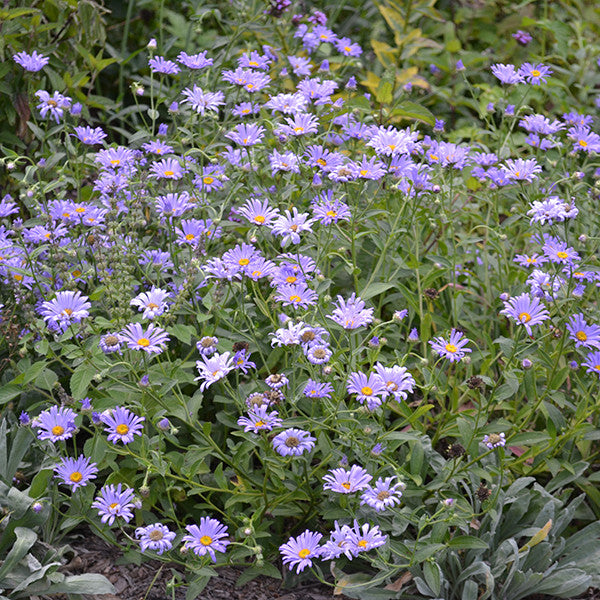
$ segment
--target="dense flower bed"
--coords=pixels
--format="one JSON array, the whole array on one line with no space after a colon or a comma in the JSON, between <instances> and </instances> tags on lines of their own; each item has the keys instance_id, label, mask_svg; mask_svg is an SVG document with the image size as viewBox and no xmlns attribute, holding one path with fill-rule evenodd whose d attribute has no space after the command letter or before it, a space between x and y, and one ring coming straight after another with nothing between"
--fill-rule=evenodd
<instances>
[{"instance_id":1,"label":"dense flower bed","mask_svg":"<svg viewBox=\"0 0 600 600\"><path fill-rule=\"evenodd\" d=\"M592 560L598 551L599 531L592 525L565 549L563 537L572 517L590 521L600 506L594 484L598 434L597 385L600 369L595 155L600 146L591 115L574 109L537 115L526 102L556 76L553 67L535 59L521 64L490 64L487 86L498 98L480 113L480 128L473 139L445 133L446 124L423 108L418 125L397 105L415 92L409 80L386 106L360 88L362 47L331 29L323 13L292 17L282 2L256 21L276 22L277 43L173 55L149 40L149 79L133 84L138 124L120 132L129 142L108 144L106 128L83 118L82 104L59 91L39 89L32 96L32 130L41 145L36 157L15 154L3 160L22 193L1 199L0 260L2 315L9 362L1 392L14 435L26 428L38 465L29 469L29 506L65 531L86 520L97 533L135 552L185 564L191 573L190 599L216 574L211 564L246 564L249 578L259 573L279 577L278 563L297 574L309 569L321 579L328 570L346 595L363 598L397 597L403 584L429 597L519 597L542 590L566 597L599 582ZM33 81L50 61L44 54L21 52L13 57ZM451 74L469 84L469 74L459 59ZM574 484L589 496L569 498Z\"/></svg>"}]
</instances>

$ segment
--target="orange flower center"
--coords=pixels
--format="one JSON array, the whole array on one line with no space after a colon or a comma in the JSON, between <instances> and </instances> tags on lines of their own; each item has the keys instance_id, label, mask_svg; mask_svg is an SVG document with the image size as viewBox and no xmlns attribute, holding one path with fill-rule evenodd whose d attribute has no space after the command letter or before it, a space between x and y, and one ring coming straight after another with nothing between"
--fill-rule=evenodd
<instances>
[{"instance_id":1,"label":"orange flower center","mask_svg":"<svg viewBox=\"0 0 600 600\"><path fill-rule=\"evenodd\" d=\"M266 219L265 218L263 215L258 215L254 217L254 221L260 224L264 223Z\"/></svg>"},{"instance_id":2,"label":"orange flower center","mask_svg":"<svg viewBox=\"0 0 600 600\"><path fill-rule=\"evenodd\" d=\"M69 478L72 482L77 483L81 481L83 477L81 473L77 471L74 471L69 477Z\"/></svg>"},{"instance_id":3,"label":"orange flower center","mask_svg":"<svg viewBox=\"0 0 600 600\"><path fill-rule=\"evenodd\" d=\"M174 175L174 171L170 170L166 170L165 172L164 170L164 175L167 177L173 176Z\"/></svg>"},{"instance_id":4,"label":"orange flower center","mask_svg":"<svg viewBox=\"0 0 600 600\"><path fill-rule=\"evenodd\" d=\"M580 341L586 341L588 336L586 334L584 331L578 331L576 334L576 338Z\"/></svg>"},{"instance_id":5,"label":"orange flower center","mask_svg":"<svg viewBox=\"0 0 600 600\"><path fill-rule=\"evenodd\" d=\"M453 353L454 353L457 351L457 347L453 344L448 343L445 346L446 351Z\"/></svg>"},{"instance_id":6,"label":"orange flower center","mask_svg":"<svg viewBox=\"0 0 600 600\"><path fill-rule=\"evenodd\" d=\"M212 184L214 180L214 178L207 176L203 178L203 182L208 185Z\"/></svg>"},{"instance_id":7,"label":"orange flower center","mask_svg":"<svg viewBox=\"0 0 600 600\"><path fill-rule=\"evenodd\" d=\"M372 388L368 386L365 386L361 388L361 393L366 396L369 396L373 394L373 390Z\"/></svg>"},{"instance_id":8,"label":"orange flower center","mask_svg":"<svg viewBox=\"0 0 600 600\"><path fill-rule=\"evenodd\" d=\"M54 436L59 436L63 434L65 430L64 429L63 427L59 425L55 425L52 429L51 431Z\"/></svg>"},{"instance_id":9,"label":"orange flower center","mask_svg":"<svg viewBox=\"0 0 600 600\"><path fill-rule=\"evenodd\" d=\"M530 321L531 320L531 316L530 314L526 312L521 312L518 317L519 319L522 323L526 323Z\"/></svg>"},{"instance_id":10,"label":"orange flower center","mask_svg":"<svg viewBox=\"0 0 600 600\"><path fill-rule=\"evenodd\" d=\"M129 427L125 424L119 424L116 428L116 432L120 435L126 435L129 431Z\"/></svg>"},{"instance_id":11,"label":"orange flower center","mask_svg":"<svg viewBox=\"0 0 600 600\"><path fill-rule=\"evenodd\" d=\"M211 536L205 535L200 538L200 543L205 546L207 546L211 544L212 542L213 541Z\"/></svg>"}]
</instances>

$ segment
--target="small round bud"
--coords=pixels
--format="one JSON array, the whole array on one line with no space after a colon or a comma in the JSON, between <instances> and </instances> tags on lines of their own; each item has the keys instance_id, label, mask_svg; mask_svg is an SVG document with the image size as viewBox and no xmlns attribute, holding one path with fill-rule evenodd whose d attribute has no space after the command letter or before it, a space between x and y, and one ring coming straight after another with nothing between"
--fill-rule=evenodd
<instances>
[{"instance_id":1,"label":"small round bud","mask_svg":"<svg viewBox=\"0 0 600 600\"><path fill-rule=\"evenodd\" d=\"M170 428L170 424L169 420L166 417L157 422L157 426L160 430L165 431L166 431Z\"/></svg>"},{"instance_id":2,"label":"small round bud","mask_svg":"<svg viewBox=\"0 0 600 600\"><path fill-rule=\"evenodd\" d=\"M510 299L510 295L508 293L504 292L501 294L500 295L500 299L505 302L509 300Z\"/></svg>"},{"instance_id":3,"label":"small round bud","mask_svg":"<svg viewBox=\"0 0 600 600\"><path fill-rule=\"evenodd\" d=\"M142 496L144 498L148 498L150 495L150 489L149 487L144 485L145 486L140 487L139 492L141 497ZM138 508L141 508L141 504L140 507Z\"/></svg>"},{"instance_id":4,"label":"small round bud","mask_svg":"<svg viewBox=\"0 0 600 600\"><path fill-rule=\"evenodd\" d=\"M526 370L530 369L533 365L532 361L530 359L524 358L521 364L522 368Z\"/></svg>"},{"instance_id":5,"label":"small round bud","mask_svg":"<svg viewBox=\"0 0 600 600\"><path fill-rule=\"evenodd\" d=\"M148 43L147 45L147 49L152 50L156 49L157 47L157 42L155 38L151 38Z\"/></svg>"},{"instance_id":6,"label":"small round bud","mask_svg":"<svg viewBox=\"0 0 600 600\"><path fill-rule=\"evenodd\" d=\"M581 234L578 239L578 241L582 243L586 243L588 240L588 238L586 234Z\"/></svg>"},{"instance_id":7,"label":"small round bud","mask_svg":"<svg viewBox=\"0 0 600 600\"><path fill-rule=\"evenodd\" d=\"M330 366L324 366L322 370L323 374L327 376L331 374L333 371L332 367Z\"/></svg>"},{"instance_id":8,"label":"small round bud","mask_svg":"<svg viewBox=\"0 0 600 600\"><path fill-rule=\"evenodd\" d=\"M444 500L443 499L442 504L447 507L452 507L455 503L455 499L453 498L448 498Z\"/></svg>"},{"instance_id":9,"label":"small round bud","mask_svg":"<svg viewBox=\"0 0 600 600\"><path fill-rule=\"evenodd\" d=\"M502 241L506 241L508 239L506 234L501 234L499 237L500 240Z\"/></svg>"},{"instance_id":10,"label":"small round bud","mask_svg":"<svg viewBox=\"0 0 600 600\"><path fill-rule=\"evenodd\" d=\"M31 506L32 511L36 513L40 513L43 509L43 503L38 501L35 501Z\"/></svg>"},{"instance_id":11,"label":"small round bud","mask_svg":"<svg viewBox=\"0 0 600 600\"><path fill-rule=\"evenodd\" d=\"M246 536L249 536L253 534L253 530L251 527L247 527L243 530L243 534Z\"/></svg>"},{"instance_id":12,"label":"small round bud","mask_svg":"<svg viewBox=\"0 0 600 600\"><path fill-rule=\"evenodd\" d=\"M441 191L441 186L436 184L434 184L431 189L432 192L436 194L440 193Z\"/></svg>"}]
</instances>

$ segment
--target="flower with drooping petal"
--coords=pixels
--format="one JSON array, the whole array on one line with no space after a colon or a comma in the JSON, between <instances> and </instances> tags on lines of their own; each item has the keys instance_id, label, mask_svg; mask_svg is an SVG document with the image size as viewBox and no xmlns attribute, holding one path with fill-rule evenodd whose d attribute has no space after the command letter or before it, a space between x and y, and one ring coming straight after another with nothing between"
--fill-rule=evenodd
<instances>
[{"instance_id":1,"label":"flower with drooping petal","mask_svg":"<svg viewBox=\"0 0 600 600\"><path fill-rule=\"evenodd\" d=\"M13 56L13 60L27 71L32 72L38 72L49 63L49 58L43 55L34 50L30 55L24 51L17 53Z\"/></svg>"},{"instance_id":2,"label":"flower with drooping petal","mask_svg":"<svg viewBox=\"0 0 600 600\"><path fill-rule=\"evenodd\" d=\"M99 494L90 507L98 509L98 513L101 518L102 523L108 523L109 526L112 525L117 517L121 517L125 522L129 522L134 516L131 510L134 506L133 500L134 498L134 490L127 487L123 490L120 482L117 486L113 485L106 485L101 489Z\"/></svg>"},{"instance_id":3,"label":"flower with drooping petal","mask_svg":"<svg viewBox=\"0 0 600 600\"><path fill-rule=\"evenodd\" d=\"M202 556L209 554L213 562L217 562L215 552L226 553L226 547L230 542L226 539L228 535L228 528L217 520L209 517L201 517L199 525L189 525L185 527L189 534L182 537L182 541L186 548L190 549L198 556Z\"/></svg>"},{"instance_id":4,"label":"flower with drooping petal","mask_svg":"<svg viewBox=\"0 0 600 600\"><path fill-rule=\"evenodd\" d=\"M263 406L258 406L248 412L248 416L243 416L238 418L237 424L244 427L244 432L250 432L257 433L262 430L271 431L275 427L279 427L282 423L282 419L278 417L278 411L267 412L269 408L264 404Z\"/></svg>"},{"instance_id":5,"label":"flower with drooping petal","mask_svg":"<svg viewBox=\"0 0 600 600\"><path fill-rule=\"evenodd\" d=\"M338 493L349 494L366 488L373 477L362 467L358 465L352 465L349 470L342 468L331 469L322 479L326 482L323 486L323 490L330 490Z\"/></svg>"},{"instance_id":6,"label":"flower with drooping petal","mask_svg":"<svg viewBox=\"0 0 600 600\"><path fill-rule=\"evenodd\" d=\"M352 549L353 553L357 554L363 552L379 547L385 544L387 540L387 536L382 534L378 526L372 526L369 524L360 525L355 519L354 523L354 527L349 530L347 539Z\"/></svg>"},{"instance_id":7,"label":"flower with drooping petal","mask_svg":"<svg viewBox=\"0 0 600 600\"><path fill-rule=\"evenodd\" d=\"M161 315L169 308L165 300L171 295L168 291L153 287L150 291L141 293L130 301L130 306L137 306L140 311L143 311L143 318L152 320L157 316Z\"/></svg>"},{"instance_id":8,"label":"flower with drooping petal","mask_svg":"<svg viewBox=\"0 0 600 600\"><path fill-rule=\"evenodd\" d=\"M383 511L387 508L400 504L400 498L406 486L401 482L393 484L395 477L386 477L385 479L379 478L376 482L374 488L368 487L361 496L361 505L365 504L373 508L378 512Z\"/></svg>"},{"instance_id":9,"label":"flower with drooping petal","mask_svg":"<svg viewBox=\"0 0 600 600\"><path fill-rule=\"evenodd\" d=\"M367 325L372 322L374 309L370 308L366 309L364 301L354 293L345 301L341 295L337 295L337 304L332 314L326 316L340 325L345 329L352 330Z\"/></svg>"},{"instance_id":10,"label":"flower with drooping petal","mask_svg":"<svg viewBox=\"0 0 600 600\"><path fill-rule=\"evenodd\" d=\"M142 436L144 418L136 415L127 409L118 406L113 409L101 414L100 419L107 426L108 440L114 444L120 441L124 444L131 443L134 439L134 435Z\"/></svg>"},{"instance_id":11,"label":"flower with drooping petal","mask_svg":"<svg viewBox=\"0 0 600 600\"><path fill-rule=\"evenodd\" d=\"M59 330L63 332L73 323L78 323L89 315L89 310L92 306L88 301L88 297L83 295L78 291L63 291L57 293L56 298L50 301L43 302L40 308L40 313L51 330Z\"/></svg>"},{"instance_id":12,"label":"flower with drooping petal","mask_svg":"<svg viewBox=\"0 0 600 600\"><path fill-rule=\"evenodd\" d=\"M195 382L199 380L203 382L199 387L202 391L214 383L226 377L228 373L234 369L233 360L228 351L222 354L214 353L211 357L202 356L202 360L196 361L196 366L199 372L199 377L195 378Z\"/></svg>"},{"instance_id":13,"label":"flower with drooping petal","mask_svg":"<svg viewBox=\"0 0 600 600\"><path fill-rule=\"evenodd\" d=\"M140 548L142 552L149 550L154 550L158 555L162 555L166 551L170 550L173 545L172 543L176 536L176 532L171 532L168 527L160 523L156 523L143 527L136 528L135 535L140 541Z\"/></svg>"},{"instance_id":14,"label":"flower with drooping petal","mask_svg":"<svg viewBox=\"0 0 600 600\"><path fill-rule=\"evenodd\" d=\"M312 560L318 558L320 553L319 543L322 537L322 534L307 530L295 538L291 537L287 542L279 547L283 563L289 566L290 572L296 566L296 573L300 573L307 566L312 566Z\"/></svg>"}]
</instances>

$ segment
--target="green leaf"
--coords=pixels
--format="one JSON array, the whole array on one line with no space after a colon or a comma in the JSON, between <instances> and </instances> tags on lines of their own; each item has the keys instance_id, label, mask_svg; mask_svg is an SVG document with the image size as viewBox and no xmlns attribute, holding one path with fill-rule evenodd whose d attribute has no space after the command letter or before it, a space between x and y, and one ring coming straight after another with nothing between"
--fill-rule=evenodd
<instances>
[{"instance_id":1,"label":"green leaf","mask_svg":"<svg viewBox=\"0 0 600 600\"><path fill-rule=\"evenodd\" d=\"M377 282L370 284L359 294L362 299L366 300L372 297L380 294L394 287L395 284L390 282Z\"/></svg>"},{"instance_id":2,"label":"green leaf","mask_svg":"<svg viewBox=\"0 0 600 600\"><path fill-rule=\"evenodd\" d=\"M89 385L97 371L94 367L86 363L83 363L77 367L73 373L70 380L71 395L77 400L83 399L86 395Z\"/></svg>"},{"instance_id":3,"label":"green leaf","mask_svg":"<svg viewBox=\"0 0 600 600\"><path fill-rule=\"evenodd\" d=\"M457 549L488 549L489 545L485 542L477 537L466 535L459 535L453 537L448 543L449 547Z\"/></svg>"},{"instance_id":4,"label":"green leaf","mask_svg":"<svg viewBox=\"0 0 600 600\"><path fill-rule=\"evenodd\" d=\"M95 595L100 594L115 594L115 589L108 579L102 575L93 573L71 576L66 577L62 582L52 584L45 594L91 594Z\"/></svg>"},{"instance_id":5,"label":"green leaf","mask_svg":"<svg viewBox=\"0 0 600 600\"><path fill-rule=\"evenodd\" d=\"M399 104L391 113L391 117L399 117L421 121L432 126L435 124L435 117L428 109L414 102L406 101Z\"/></svg>"},{"instance_id":6,"label":"green leaf","mask_svg":"<svg viewBox=\"0 0 600 600\"><path fill-rule=\"evenodd\" d=\"M32 530L21 527L16 527L14 531L16 538L12 548L8 554L0 567L0 581L9 573L26 554L33 545L37 539L37 534Z\"/></svg>"}]
</instances>

